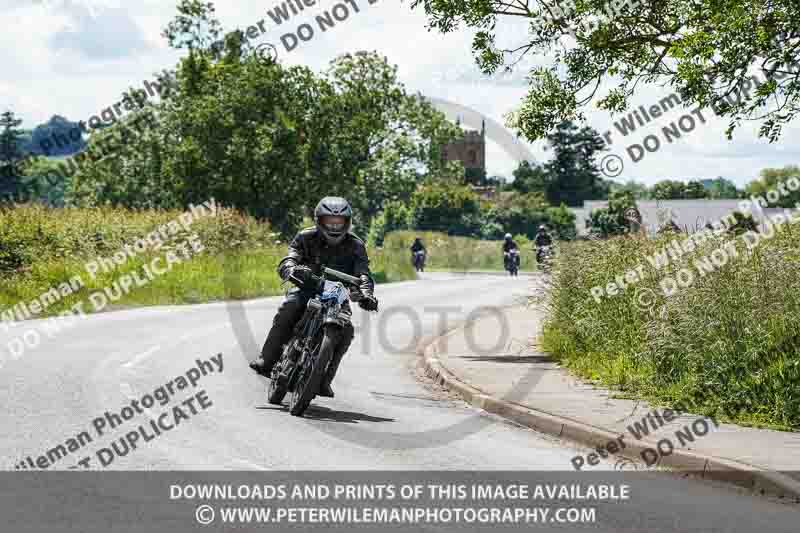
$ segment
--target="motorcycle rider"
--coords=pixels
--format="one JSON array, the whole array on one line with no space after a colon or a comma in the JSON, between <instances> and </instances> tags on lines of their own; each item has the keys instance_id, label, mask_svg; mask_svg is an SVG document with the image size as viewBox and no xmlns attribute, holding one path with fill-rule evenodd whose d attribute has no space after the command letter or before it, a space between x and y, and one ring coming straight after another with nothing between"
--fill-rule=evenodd
<instances>
[{"instance_id":1,"label":"motorcycle rider","mask_svg":"<svg viewBox=\"0 0 800 533\"><path fill-rule=\"evenodd\" d=\"M290 280L298 286L288 291L286 298L279 308L262 349L260 358L250 363L250 368L265 377L269 377L273 367L281 357L283 345L291 339L294 327L303 315L308 301L319 293L319 287L312 276L319 276L324 266L361 278L360 289L364 297L358 304L365 310L377 310L378 302L373 295L374 283L369 270L369 261L365 244L362 240L350 232L352 217L352 208L346 199L339 197L324 197L317 205L314 212L315 226L300 230L288 246L288 255L279 262L277 269L282 280ZM334 397L331 385L339 365L354 336L354 328L350 325L342 330L342 336L320 387L319 396Z\"/></svg>"},{"instance_id":2,"label":"motorcycle rider","mask_svg":"<svg viewBox=\"0 0 800 533\"><path fill-rule=\"evenodd\" d=\"M426 249L422 241L421 237L417 236L414 241L410 249L412 253L412 262L414 262L416 252L422 251L424 255L423 256L423 261L424 263L424 258L427 254Z\"/></svg>"},{"instance_id":3,"label":"motorcycle rider","mask_svg":"<svg viewBox=\"0 0 800 533\"><path fill-rule=\"evenodd\" d=\"M540 225L536 234L534 242L537 250L536 256L537 262L541 262L541 248L547 246L552 246L552 238L547 231L545 225Z\"/></svg>"},{"instance_id":4,"label":"motorcycle rider","mask_svg":"<svg viewBox=\"0 0 800 533\"><path fill-rule=\"evenodd\" d=\"M508 259L509 255L508 255L511 250L518 250L518 247L516 243L513 239L511 233L506 233L504 237L503 251L504 253L504 259Z\"/></svg>"},{"instance_id":5,"label":"motorcycle rider","mask_svg":"<svg viewBox=\"0 0 800 533\"><path fill-rule=\"evenodd\" d=\"M414 241L411 247L411 252L414 253L418 251L426 251L426 249L422 241L421 237L417 236Z\"/></svg>"}]
</instances>

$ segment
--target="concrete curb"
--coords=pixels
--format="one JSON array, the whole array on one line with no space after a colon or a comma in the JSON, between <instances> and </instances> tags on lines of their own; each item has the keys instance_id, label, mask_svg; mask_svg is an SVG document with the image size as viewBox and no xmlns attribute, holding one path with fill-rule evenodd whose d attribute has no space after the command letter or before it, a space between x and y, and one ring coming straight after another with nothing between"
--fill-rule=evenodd
<instances>
[{"instance_id":1,"label":"concrete curb","mask_svg":"<svg viewBox=\"0 0 800 533\"><path fill-rule=\"evenodd\" d=\"M460 396L471 405L543 433L592 447L602 446L611 441L616 440L623 435L577 421L496 398L462 380L442 364L437 355L437 347L445 337L466 326L462 324L438 337L428 339L418 347L419 365L426 375L441 385ZM786 475L732 460L675 449L671 455L661 458L653 467L664 467L698 476L705 479L728 482L745 487L759 493L793 499L800 504L800 482ZM626 448L618 455L637 461L641 461L640 453L646 448L655 446L656 442L644 441L640 442L626 441Z\"/></svg>"}]
</instances>

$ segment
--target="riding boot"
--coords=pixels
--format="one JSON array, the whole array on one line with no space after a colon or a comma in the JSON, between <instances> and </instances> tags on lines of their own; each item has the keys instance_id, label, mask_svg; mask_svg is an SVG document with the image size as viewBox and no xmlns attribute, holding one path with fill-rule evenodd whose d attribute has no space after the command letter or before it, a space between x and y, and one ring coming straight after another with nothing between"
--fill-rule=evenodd
<instances>
[{"instance_id":1,"label":"riding boot","mask_svg":"<svg viewBox=\"0 0 800 533\"><path fill-rule=\"evenodd\" d=\"M273 367L283 353L283 345L291 339L294 326L302 316L308 297L300 292L289 293L287 298L281 305L273 320L273 324L268 334L261 352L261 357L249 363L250 369L263 376L269 378Z\"/></svg>"}]
</instances>

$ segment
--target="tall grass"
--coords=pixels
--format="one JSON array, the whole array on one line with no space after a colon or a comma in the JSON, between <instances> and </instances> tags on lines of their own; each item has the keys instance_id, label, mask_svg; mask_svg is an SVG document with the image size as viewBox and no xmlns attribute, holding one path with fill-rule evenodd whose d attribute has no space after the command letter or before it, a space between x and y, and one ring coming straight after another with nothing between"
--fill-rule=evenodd
<instances>
[{"instance_id":1,"label":"tall grass","mask_svg":"<svg viewBox=\"0 0 800 533\"><path fill-rule=\"evenodd\" d=\"M120 298L111 302L110 307L123 306L199 303L225 299L243 299L282 294L285 288L276 272L276 265L286 253L286 246L268 226L230 209L220 209L215 216L207 216L194 222L188 231L182 231L168 240L158 249L150 249L108 269L100 268L94 276L87 269L87 262L101 257L108 258L161 225L177 219L183 211L138 211L110 208L84 209L54 209L36 205L0 209L0 312L21 302L28 303L50 289L78 276L84 284L80 289L48 306L37 317L55 315L82 301L84 311L91 312L90 295L111 286L124 276L135 272L145 279L143 266L173 250L192 233L196 233L205 250L173 266L167 273L155 277L144 286L134 287ZM388 282L415 278L414 268L405 260L405 251L390 247L370 251L371 267L377 282Z\"/></svg>"},{"instance_id":2,"label":"tall grass","mask_svg":"<svg viewBox=\"0 0 800 533\"><path fill-rule=\"evenodd\" d=\"M658 403L689 406L698 411L741 423L785 429L800 428L800 226L784 226L782 231L749 252L740 239L736 240L738 256L717 270L702 277L693 265L695 260L710 253L724 242L721 237L710 241L658 272L644 258L662 248L673 237L665 236L653 241L640 237L620 237L605 241L576 242L562 247L547 302L550 312L543 334L544 347L580 375ZM641 263L647 278L614 296L606 296L598 303L589 293L594 286L603 286ZM681 267L694 273L693 284L667 297L658 282L666 276L674 276Z\"/></svg>"}]
</instances>

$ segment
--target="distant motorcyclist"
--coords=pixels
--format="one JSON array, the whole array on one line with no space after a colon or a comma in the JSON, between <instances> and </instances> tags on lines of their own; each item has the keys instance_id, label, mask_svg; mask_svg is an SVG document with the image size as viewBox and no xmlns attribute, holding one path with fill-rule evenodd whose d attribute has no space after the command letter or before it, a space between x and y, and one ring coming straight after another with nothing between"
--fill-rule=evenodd
<instances>
[{"instance_id":1,"label":"distant motorcyclist","mask_svg":"<svg viewBox=\"0 0 800 533\"><path fill-rule=\"evenodd\" d=\"M552 246L552 238L544 225L540 225L539 227L534 241L537 248L545 246Z\"/></svg>"},{"instance_id":2,"label":"distant motorcyclist","mask_svg":"<svg viewBox=\"0 0 800 533\"><path fill-rule=\"evenodd\" d=\"M421 237L416 237L410 249L411 249L412 254L413 253L420 251L426 252L426 249L422 241Z\"/></svg>"},{"instance_id":3,"label":"distant motorcyclist","mask_svg":"<svg viewBox=\"0 0 800 533\"><path fill-rule=\"evenodd\" d=\"M414 241L410 248L412 255L412 262L419 272L424 268L425 261L427 254L426 249L422 241L421 237L417 236Z\"/></svg>"},{"instance_id":4,"label":"distant motorcyclist","mask_svg":"<svg viewBox=\"0 0 800 533\"><path fill-rule=\"evenodd\" d=\"M516 243L513 239L511 233L506 233L504 237L503 252L505 253L510 251L513 249L519 249Z\"/></svg>"},{"instance_id":5,"label":"distant motorcyclist","mask_svg":"<svg viewBox=\"0 0 800 533\"><path fill-rule=\"evenodd\" d=\"M544 225L540 225L534 240L534 244L536 248L536 257L537 263L542 263L546 254L545 250L549 249L552 245L553 240Z\"/></svg>"},{"instance_id":6,"label":"distant motorcyclist","mask_svg":"<svg viewBox=\"0 0 800 533\"><path fill-rule=\"evenodd\" d=\"M288 291L286 298L278 310L261 352L261 357L249 365L252 370L266 377L270 377L274 365L280 358L283 346L292 338L294 326L304 314L308 300L318 294L319 287L314 285L312 275L319 276L324 266L361 278L360 289L365 298L358 302L361 307L368 310L376 310L378 303L373 295L374 283L369 270L369 262L365 243L351 232L352 208L345 198L335 197L324 197L317 205L315 211L315 226L300 230L289 245L287 256L278 264L278 273L283 280L290 280L298 286ZM342 331L341 338L320 388L319 396L333 397L332 382L342 358L351 343L354 333L351 325Z\"/></svg>"},{"instance_id":7,"label":"distant motorcyclist","mask_svg":"<svg viewBox=\"0 0 800 533\"><path fill-rule=\"evenodd\" d=\"M510 261L513 261L514 266L518 268L520 264L519 247L513 239L511 233L505 234L503 246L504 264L505 268L509 270ZM511 269L512 275L514 275L516 269Z\"/></svg>"}]
</instances>

